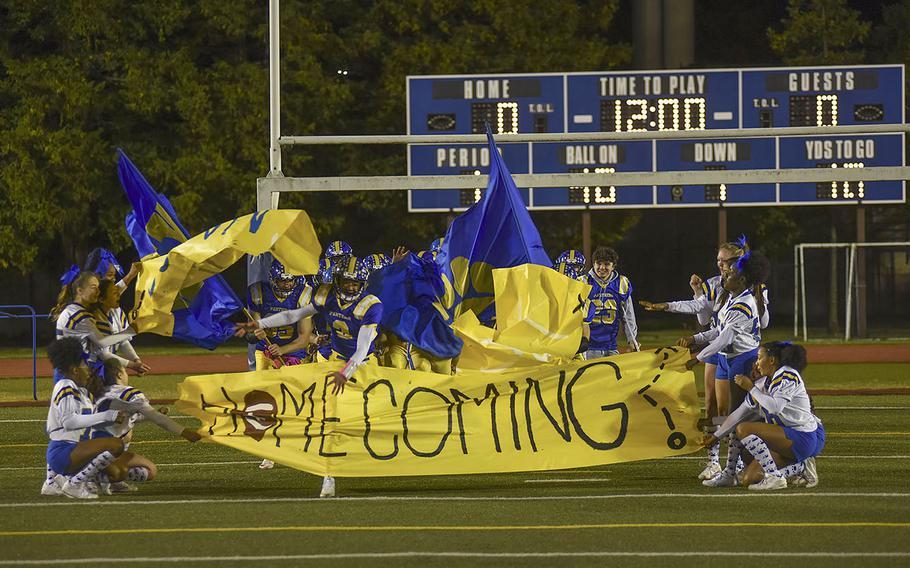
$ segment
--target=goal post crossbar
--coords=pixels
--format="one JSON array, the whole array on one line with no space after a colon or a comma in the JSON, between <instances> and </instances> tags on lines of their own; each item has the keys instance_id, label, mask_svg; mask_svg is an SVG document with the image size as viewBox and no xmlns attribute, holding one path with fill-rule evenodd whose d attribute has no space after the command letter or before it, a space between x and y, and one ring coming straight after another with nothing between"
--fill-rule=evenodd
<instances>
[{"instance_id":1,"label":"goal post crossbar","mask_svg":"<svg viewBox=\"0 0 910 568\"><path fill-rule=\"evenodd\" d=\"M890 124L874 125L861 125L759 128L695 130L612 132L536 133L493 134L496 143L525 142L591 142L637 140L654 140L777 137L817 135L865 135L910 132L910 124ZM334 135L280 136L277 143L283 146L296 145L390 144L440 144L487 143L486 134L439 134L435 135Z\"/></svg>"},{"instance_id":2,"label":"goal post crossbar","mask_svg":"<svg viewBox=\"0 0 910 568\"><path fill-rule=\"evenodd\" d=\"M853 168L808 168L768 170L665 171L655 172L577 173L549 174L516 174L512 175L517 187L627 186L695 185L728 184L791 183L811 182L890 181L910 179L910 167L899 166ZM428 189L469 189L487 186L488 175L383 176L293 177L274 175L257 179L257 204L260 210L269 208L273 194L285 192L369 191Z\"/></svg>"},{"instance_id":3,"label":"goal post crossbar","mask_svg":"<svg viewBox=\"0 0 910 568\"><path fill-rule=\"evenodd\" d=\"M910 247L910 241L896 241L892 242L815 243L801 243L794 245L794 303L793 336L799 338L799 318L802 311L802 338L805 342L808 338L808 319L805 268L805 249L846 249L847 258L845 268L845 291L846 295L845 310L845 341L850 341L852 334L852 316L854 287L856 268L856 257L857 249L864 248L883 248Z\"/></svg>"}]
</instances>

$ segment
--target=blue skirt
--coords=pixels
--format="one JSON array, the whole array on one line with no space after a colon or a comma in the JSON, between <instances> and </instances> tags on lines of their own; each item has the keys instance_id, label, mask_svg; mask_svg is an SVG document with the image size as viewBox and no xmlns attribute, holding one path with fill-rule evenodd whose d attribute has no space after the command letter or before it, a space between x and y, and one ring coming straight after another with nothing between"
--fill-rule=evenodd
<instances>
[{"instance_id":1,"label":"blue skirt","mask_svg":"<svg viewBox=\"0 0 910 568\"><path fill-rule=\"evenodd\" d=\"M70 456L72 452L77 446L77 442L65 441L49 441L46 453L46 463L56 472L62 474L66 472L70 465Z\"/></svg>"},{"instance_id":2,"label":"blue skirt","mask_svg":"<svg viewBox=\"0 0 910 568\"><path fill-rule=\"evenodd\" d=\"M793 442L792 450L797 462L801 462L809 458L820 454L825 444L825 429L820 421L816 430L812 432L802 432L789 427L784 427L784 431L787 438Z\"/></svg>"},{"instance_id":3,"label":"blue skirt","mask_svg":"<svg viewBox=\"0 0 910 568\"><path fill-rule=\"evenodd\" d=\"M750 378L753 365L757 358L758 348L733 356L729 356L722 354L718 354L718 359L717 368L715 376L715 380L725 380L732 381L736 375L744 375Z\"/></svg>"}]
</instances>

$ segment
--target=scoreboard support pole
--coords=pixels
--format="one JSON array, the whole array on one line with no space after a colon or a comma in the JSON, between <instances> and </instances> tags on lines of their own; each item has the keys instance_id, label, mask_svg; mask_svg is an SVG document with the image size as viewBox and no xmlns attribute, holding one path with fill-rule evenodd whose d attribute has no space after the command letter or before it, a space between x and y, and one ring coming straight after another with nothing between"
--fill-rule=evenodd
<instances>
[{"instance_id":1,"label":"scoreboard support pole","mask_svg":"<svg viewBox=\"0 0 910 568\"><path fill-rule=\"evenodd\" d=\"M582 212L582 250L586 259L590 259L592 253L591 230L591 212L586 210Z\"/></svg>"},{"instance_id":2,"label":"scoreboard support pole","mask_svg":"<svg viewBox=\"0 0 910 568\"><path fill-rule=\"evenodd\" d=\"M867 335L867 302L866 267L864 247L858 247L856 254L856 298L857 302L856 306L857 310L856 315L856 338L865 338ZM856 243L866 243L866 223L865 206L861 204L856 207ZM850 294L849 289L846 294Z\"/></svg>"},{"instance_id":3,"label":"scoreboard support pole","mask_svg":"<svg viewBox=\"0 0 910 568\"><path fill-rule=\"evenodd\" d=\"M724 243L728 242L727 219L727 210L723 207L718 207L718 248Z\"/></svg>"}]
</instances>

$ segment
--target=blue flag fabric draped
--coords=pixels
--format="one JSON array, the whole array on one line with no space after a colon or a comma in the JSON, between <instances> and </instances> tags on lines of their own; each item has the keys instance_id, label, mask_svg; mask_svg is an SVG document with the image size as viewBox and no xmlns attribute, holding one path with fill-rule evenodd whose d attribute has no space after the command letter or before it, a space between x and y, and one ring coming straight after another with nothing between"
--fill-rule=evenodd
<instances>
[{"instance_id":1,"label":"blue flag fabric draped","mask_svg":"<svg viewBox=\"0 0 910 568\"><path fill-rule=\"evenodd\" d=\"M445 291L444 306L452 321L465 311L473 311L481 322L489 324L495 319L494 292L492 269L529 264L553 266L543 247L539 233L530 216L502 156L498 152L488 124L487 135L490 152L490 171L487 189L481 200L455 219L447 233L436 261L441 267Z\"/></svg>"},{"instance_id":2,"label":"blue flag fabric draped","mask_svg":"<svg viewBox=\"0 0 910 568\"><path fill-rule=\"evenodd\" d=\"M180 222L171 204L164 195L156 192L122 150L118 149L118 173L121 183L134 210L125 217L126 228L141 258L154 254L166 255L172 248L191 237ZM226 320L244 306L222 276L217 275L207 279L199 286L185 290L181 294L185 307L174 310L174 337L208 349L214 349L232 335L234 325Z\"/></svg>"},{"instance_id":3,"label":"blue flag fabric draped","mask_svg":"<svg viewBox=\"0 0 910 568\"><path fill-rule=\"evenodd\" d=\"M392 331L400 338L439 358L449 358L457 356L461 350L463 342L448 324L442 311L435 306L444 293L439 267L434 263L410 253L403 259L372 274L369 283L369 291L381 299L383 306L382 327Z\"/></svg>"}]
</instances>

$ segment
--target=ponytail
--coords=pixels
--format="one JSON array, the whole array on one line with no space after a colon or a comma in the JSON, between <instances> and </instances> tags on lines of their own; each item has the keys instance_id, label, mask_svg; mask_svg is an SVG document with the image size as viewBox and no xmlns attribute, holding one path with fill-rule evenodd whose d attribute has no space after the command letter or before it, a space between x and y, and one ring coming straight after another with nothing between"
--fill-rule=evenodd
<instances>
[{"instance_id":1,"label":"ponytail","mask_svg":"<svg viewBox=\"0 0 910 568\"><path fill-rule=\"evenodd\" d=\"M763 346L769 355L779 362L781 366L787 366L795 369L801 373L808 365L806 349L803 346L785 341L776 341L764 344Z\"/></svg>"}]
</instances>

